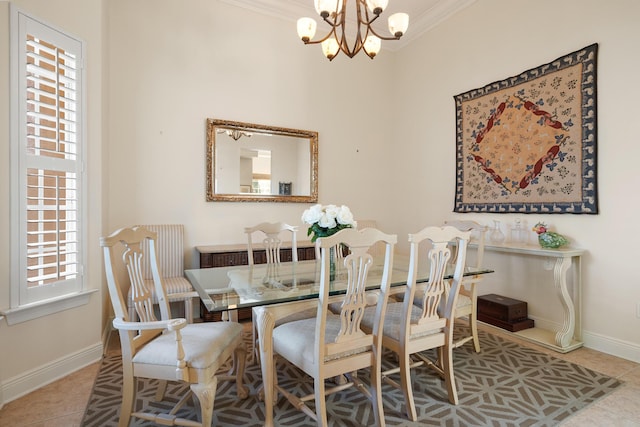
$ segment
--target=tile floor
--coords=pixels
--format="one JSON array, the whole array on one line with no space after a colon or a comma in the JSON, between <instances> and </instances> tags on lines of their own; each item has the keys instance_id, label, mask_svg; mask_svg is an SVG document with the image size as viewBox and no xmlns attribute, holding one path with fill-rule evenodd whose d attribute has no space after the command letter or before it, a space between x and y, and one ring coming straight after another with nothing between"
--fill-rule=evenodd
<instances>
[{"instance_id":1,"label":"tile floor","mask_svg":"<svg viewBox=\"0 0 640 427\"><path fill-rule=\"evenodd\" d=\"M610 376L619 378L626 383L620 389L600 400L563 423L562 427L640 427L640 364L635 363L586 348L582 348L563 355L515 338L492 327L493 332L545 352ZM84 412L94 381L99 369L99 362L77 371L64 378L35 391L21 398L5 404L0 411L0 426L13 427L71 427L80 426ZM119 351L109 346L108 351Z\"/></svg>"}]
</instances>

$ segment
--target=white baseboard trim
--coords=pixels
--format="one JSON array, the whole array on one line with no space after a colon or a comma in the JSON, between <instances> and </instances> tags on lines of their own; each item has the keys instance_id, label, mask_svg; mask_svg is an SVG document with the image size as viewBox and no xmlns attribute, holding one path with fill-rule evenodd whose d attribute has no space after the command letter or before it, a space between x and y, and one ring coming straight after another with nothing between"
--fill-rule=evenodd
<instances>
[{"instance_id":1,"label":"white baseboard trim","mask_svg":"<svg viewBox=\"0 0 640 427\"><path fill-rule=\"evenodd\" d=\"M640 363L640 345L626 341L594 333L583 331L583 339L585 347L638 363Z\"/></svg>"},{"instance_id":2,"label":"white baseboard trim","mask_svg":"<svg viewBox=\"0 0 640 427\"><path fill-rule=\"evenodd\" d=\"M79 351L26 372L18 376L8 379L0 384L1 389L0 394L3 398L3 404L8 403L29 393L55 381L68 375L84 367L101 360L103 353L103 344L100 342Z\"/></svg>"}]
</instances>

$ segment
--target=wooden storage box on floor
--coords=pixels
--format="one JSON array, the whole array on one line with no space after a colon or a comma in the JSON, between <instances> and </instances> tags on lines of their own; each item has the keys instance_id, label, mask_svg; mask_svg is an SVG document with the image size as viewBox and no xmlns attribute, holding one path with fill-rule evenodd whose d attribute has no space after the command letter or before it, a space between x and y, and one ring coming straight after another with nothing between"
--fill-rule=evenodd
<instances>
[{"instance_id":1,"label":"wooden storage box on floor","mask_svg":"<svg viewBox=\"0 0 640 427\"><path fill-rule=\"evenodd\" d=\"M478 296L477 305L477 319L483 322L514 332L534 327L534 321L528 318L527 306L526 302L494 294L487 294L489 295Z\"/></svg>"}]
</instances>

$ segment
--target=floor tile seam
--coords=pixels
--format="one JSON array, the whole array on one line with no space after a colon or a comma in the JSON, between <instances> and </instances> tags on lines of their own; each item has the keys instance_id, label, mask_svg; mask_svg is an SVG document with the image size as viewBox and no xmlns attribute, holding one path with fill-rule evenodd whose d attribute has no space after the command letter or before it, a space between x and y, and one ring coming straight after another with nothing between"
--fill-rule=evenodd
<instances>
[{"instance_id":1,"label":"floor tile seam","mask_svg":"<svg viewBox=\"0 0 640 427\"><path fill-rule=\"evenodd\" d=\"M56 421L54 420L64 419L76 415L84 416L85 411L84 409L79 411L73 411L52 416L44 418L40 418L28 424L20 424L22 427L39 426L43 424L49 425L45 423ZM88 401L87 404L88 406Z\"/></svg>"},{"instance_id":2,"label":"floor tile seam","mask_svg":"<svg viewBox=\"0 0 640 427\"><path fill-rule=\"evenodd\" d=\"M620 375L620 376L629 375L637 373L640 374L640 364L636 364L636 365L632 367L628 370Z\"/></svg>"},{"instance_id":3,"label":"floor tile seam","mask_svg":"<svg viewBox=\"0 0 640 427\"><path fill-rule=\"evenodd\" d=\"M620 413L620 408L612 407L608 400L609 399L615 399L615 393L619 390L616 390L607 396L602 397L596 401L591 403L586 409L596 410L596 411L604 413L612 420L620 421L627 420L635 421L637 424L638 419L632 415L624 413Z\"/></svg>"},{"instance_id":4,"label":"floor tile seam","mask_svg":"<svg viewBox=\"0 0 640 427\"><path fill-rule=\"evenodd\" d=\"M620 380L622 384L621 385L616 391L621 391L625 392L630 391L636 391L640 394L640 384L635 384L630 382L626 382L622 380Z\"/></svg>"}]
</instances>

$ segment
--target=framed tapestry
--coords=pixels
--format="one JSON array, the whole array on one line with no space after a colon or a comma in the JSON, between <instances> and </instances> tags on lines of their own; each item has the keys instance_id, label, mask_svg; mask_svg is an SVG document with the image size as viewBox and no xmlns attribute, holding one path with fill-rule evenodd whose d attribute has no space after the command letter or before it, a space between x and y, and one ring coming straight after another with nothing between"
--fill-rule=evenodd
<instances>
[{"instance_id":1,"label":"framed tapestry","mask_svg":"<svg viewBox=\"0 0 640 427\"><path fill-rule=\"evenodd\" d=\"M454 212L597 214L596 145L597 136L596 103L596 61L598 44L594 44L510 78L455 96L456 116L456 189Z\"/></svg>"}]
</instances>

